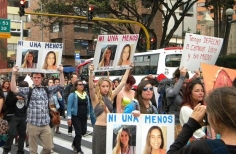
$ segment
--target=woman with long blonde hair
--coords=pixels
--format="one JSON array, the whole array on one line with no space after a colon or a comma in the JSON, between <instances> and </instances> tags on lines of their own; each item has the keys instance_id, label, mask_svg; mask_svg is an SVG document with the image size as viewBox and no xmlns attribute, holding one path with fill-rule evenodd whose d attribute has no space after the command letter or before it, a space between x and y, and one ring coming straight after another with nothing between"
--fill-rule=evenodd
<instances>
[{"instance_id":1,"label":"woman with long blonde hair","mask_svg":"<svg viewBox=\"0 0 236 154\"><path fill-rule=\"evenodd\" d=\"M106 116L107 118L107 113L111 113L113 109L113 101L116 95L120 92L122 88L125 84L129 74L130 70L131 69L127 69L118 87L113 91L112 90L112 85L111 81L107 78L100 78L97 83L95 87L95 89L93 85L93 74L94 66L92 63L89 68L90 73L89 78L89 86L90 94L92 105L94 109L94 113L96 117L96 122L94 126L92 144L92 150L93 154L105 154L106 152L106 129L107 123Z\"/></svg>"},{"instance_id":2,"label":"woman with long blonde hair","mask_svg":"<svg viewBox=\"0 0 236 154\"><path fill-rule=\"evenodd\" d=\"M102 57L102 58L99 64L99 67L103 67L112 66L113 64L113 60L111 60L112 52L112 51L111 47L107 47L104 51Z\"/></svg>"},{"instance_id":3,"label":"woman with long blonde hair","mask_svg":"<svg viewBox=\"0 0 236 154\"><path fill-rule=\"evenodd\" d=\"M25 54L24 61L21 67L24 68L36 68L36 63L34 63L34 56L32 51L29 51Z\"/></svg>"},{"instance_id":4,"label":"woman with long blonde hair","mask_svg":"<svg viewBox=\"0 0 236 154\"><path fill-rule=\"evenodd\" d=\"M135 154L135 147L133 146L131 146L131 136L130 132L128 128L123 128L123 127L119 129L116 140L116 144L113 150L113 154L124 154L122 153L129 154Z\"/></svg>"}]
</instances>

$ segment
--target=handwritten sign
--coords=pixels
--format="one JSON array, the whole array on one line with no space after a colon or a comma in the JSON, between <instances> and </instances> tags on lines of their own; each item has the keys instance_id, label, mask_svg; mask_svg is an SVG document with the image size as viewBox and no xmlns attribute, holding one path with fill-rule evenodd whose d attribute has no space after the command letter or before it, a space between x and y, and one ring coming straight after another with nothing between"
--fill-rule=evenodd
<instances>
[{"instance_id":1,"label":"handwritten sign","mask_svg":"<svg viewBox=\"0 0 236 154\"><path fill-rule=\"evenodd\" d=\"M19 72L31 72L52 73L58 73L57 68L61 63L62 52L63 48L63 44L61 43L40 42L32 41L18 41L17 47L17 51L16 64L19 68Z\"/></svg>"},{"instance_id":2,"label":"handwritten sign","mask_svg":"<svg viewBox=\"0 0 236 154\"><path fill-rule=\"evenodd\" d=\"M208 36L199 35L187 33L185 37L185 40L183 49L183 53L181 61L180 68L183 66L189 70L190 71L195 71L195 70L200 68L200 63L214 64L212 65L214 65L218 57L223 43L223 39L221 38L212 37Z\"/></svg>"},{"instance_id":3,"label":"handwritten sign","mask_svg":"<svg viewBox=\"0 0 236 154\"><path fill-rule=\"evenodd\" d=\"M119 143L124 144L121 139L120 135L126 133L129 137L129 141L128 141L130 149L136 152L131 152L131 154L143 154L147 148L150 149L154 148L151 143L150 145L151 140L150 136L158 136L157 134L161 135L161 140L158 147L154 147L161 149L164 153L168 150L170 146L174 141L174 115L162 114L142 114L138 117L135 117L131 114L107 114L107 135L107 141L106 152L109 153L119 153L119 151L115 151L121 146Z\"/></svg>"},{"instance_id":4,"label":"handwritten sign","mask_svg":"<svg viewBox=\"0 0 236 154\"><path fill-rule=\"evenodd\" d=\"M124 35L99 35L98 38L96 47L95 52L93 64L94 64L95 72L100 72L114 70L121 70L126 69L130 67L130 64L133 60L133 56L135 52L139 36L138 34L126 34Z\"/></svg>"}]
</instances>

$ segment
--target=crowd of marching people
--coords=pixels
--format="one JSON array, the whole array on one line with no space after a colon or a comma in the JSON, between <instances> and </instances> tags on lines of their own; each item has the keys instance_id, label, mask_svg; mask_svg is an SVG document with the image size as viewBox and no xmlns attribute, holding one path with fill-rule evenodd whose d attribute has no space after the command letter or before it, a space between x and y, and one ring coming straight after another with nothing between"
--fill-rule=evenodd
<instances>
[{"instance_id":1,"label":"crowd of marching people","mask_svg":"<svg viewBox=\"0 0 236 154\"><path fill-rule=\"evenodd\" d=\"M72 131L75 130L75 135L71 144L74 152L80 154L84 153L81 147L82 137L91 134L87 130L87 119L90 118L93 127L92 150L92 154L106 154L106 149L107 123L106 118L108 113L129 113L136 117L140 116L140 114L174 114L175 118L176 135L174 143L168 148L164 148L164 141L162 131L160 127L154 126L149 129L146 141L145 150L141 153L148 154L162 154L166 153L170 154L193 153L224 153L231 154L236 153L236 121L235 117L236 113L236 91L235 86L218 88L214 90L206 96L204 85L200 71L196 71L194 77L190 78L188 72L184 67L176 70L173 75L173 79L159 79L162 78L149 75L142 79L140 83L136 83L136 81L132 74L131 68L126 70L121 79L116 79L112 81L107 77L100 78L95 83L94 76L94 65L89 65L89 77L85 80L81 80L77 74L72 74L65 80L62 66L58 66L59 78L45 78L43 73L32 73L31 78L34 84L31 86L25 81L19 81L15 78L18 71L17 66L13 67L11 81L4 80L1 85L0 100L0 109L1 117L9 123L8 136L3 147L3 154L8 154L11 150L14 139L18 144L17 154L24 154L24 144L29 147L30 154L37 154L39 143L43 148L40 154L48 154L53 153L54 148L53 139L55 133L60 134L60 118L66 118L68 125L68 136L72 136ZM124 127L118 130L116 143L113 150L113 154L132 154L136 153L134 148L128 141L130 134L129 130ZM220 139L210 139L209 133L205 132L208 122L215 133L220 135ZM158 101L155 96L158 92L160 94ZM135 89L133 87L135 83L139 86ZM128 138L125 143L123 138Z\"/></svg>"}]
</instances>

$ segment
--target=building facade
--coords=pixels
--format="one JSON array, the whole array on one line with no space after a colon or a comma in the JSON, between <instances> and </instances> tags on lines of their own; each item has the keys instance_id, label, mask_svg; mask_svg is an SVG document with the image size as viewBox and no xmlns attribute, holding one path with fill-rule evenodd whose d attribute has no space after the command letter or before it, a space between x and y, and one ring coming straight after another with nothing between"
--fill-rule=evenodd
<instances>
[{"instance_id":1,"label":"building facade","mask_svg":"<svg viewBox=\"0 0 236 154\"><path fill-rule=\"evenodd\" d=\"M0 0L0 7L1 5L0 10L0 18L5 19L7 19L7 1L5 0ZM7 60L5 59L6 53L2 54L1 52L0 57L0 69L6 68L7 66ZM0 47L4 48L5 50L7 47L7 39L5 38L0 38Z\"/></svg>"}]
</instances>

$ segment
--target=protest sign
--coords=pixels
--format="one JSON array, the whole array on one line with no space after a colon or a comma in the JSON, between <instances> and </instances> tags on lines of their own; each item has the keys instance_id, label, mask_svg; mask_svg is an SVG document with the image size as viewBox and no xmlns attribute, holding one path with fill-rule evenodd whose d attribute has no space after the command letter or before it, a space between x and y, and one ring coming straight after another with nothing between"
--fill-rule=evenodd
<instances>
[{"instance_id":1,"label":"protest sign","mask_svg":"<svg viewBox=\"0 0 236 154\"><path fill-rule=\"evenodd\" d=\"M133 61L133 56L135 52L139 36L138 34L125 34L123 35L99 35L98 38L94 56L93 65L94 63L94 72L100 72L114 70L120 70L129 68L130 63Z\"/></svg>"},{"instance_id":2,"label":"protest sign","mask_svg":"<svg viewBox=\"0 0 236 154\"><path fill-rule=\"evenodd\" d=\"M222 46L223 40L222 38L218 38L214 37L200 35L187 33L185 37L184 47L183 48L183 52L180 65L180 69L183 66L189 70L190 71L194 71L200 68L200 63L215 64L216 61L218 57Z\"/></svg>"},{"instance_id":3,"label":"protest sign","mask_svg":"<svg viewBox=\"0 0 236 154\"><path fill-rule=\"evenodd\" d=\"M19 68L19 72L30 72L51 73L58 73L57 68L61 63L62 52L63 48L63 44L61 43L40 42L32 41L18 41L17 47L17 51L16 64Z\"/></svg>"},{"instance_id":4,"label":"protest sign","mask_svg":"<svg viewBox=\"0 0 236 154\"><path fill-rule=\"evenodd\" d=\"M141 154L145 153L146 148L151 149L161 149L164 153L168 150L170 146L174 141L174 115L162 114L142 114L138 117L135 117L131 114L107 114L107 138L106 153L120 154L119 147L128 143L130 151L130 154ZM121 139L121 133L123 137L125 133L129 137L125 141ZM154 142L149 136L153 136ZM156 136L159 140L155 139ZM161 134L161 141L160 139Z\"/></svg>"}]
</instances>

